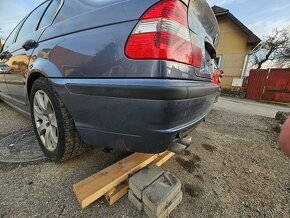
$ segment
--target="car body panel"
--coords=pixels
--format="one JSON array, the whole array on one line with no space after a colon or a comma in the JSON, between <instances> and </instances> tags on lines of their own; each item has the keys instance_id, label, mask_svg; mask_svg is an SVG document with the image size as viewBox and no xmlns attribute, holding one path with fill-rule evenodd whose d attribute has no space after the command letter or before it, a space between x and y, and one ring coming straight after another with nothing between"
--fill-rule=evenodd
<instances>
[{"instance_id":1,"label":"car body panel","mask_svg":"<svg viewBox=\"0 0 290 218\"><path fill-rule=\"evenodd\" d=\"M43 42L43 48L46 48L45 41L61 37L63 41L53 48L50 57L52 58L51 62L55 63L59 62L57 65L61 74L60 77L145 77L176 78L200 80L207 80L211 79L208 70L201 70L189 65L175 62L156 60L136 60L128 59L124 53L124 48L129 35L137 23L140 17L150 6L157 2L156 0L144 1L128 0L126 1L113 1L109 4L110 1L96 2L92 2L76 1L79 3L74 5L74 1L65 1L62 10L58 13L53 26L48 27L40 39L40 47ZM203 57L205 57L205 49L204 44L209 30L204 30L200 22L191 34L198 35L198 42L203 51ZM199 77L201 75L206 75L205 78ZM204 60L204 64L211 64ZM72 13L68 13L67 10L72 10ZM189 18L192 19L192 14ZM88 22L81 22L85 20ZM216 23L210 22L214 25Z\"/></svg>"},{"instance_id":2,"label":"car body panel","mask_svg":"<svg viewBox=\"0 0 290 218\"><path fill-rule=\"evenodd\" d=\"M119 23L131 21L133 20L138 21L141 15L152 5L159 1L155 0L148 0L144 1L134 0L112 0L102 1L72 0L70 1L65 1L61 11L58 14L54 21L54 29L47 29L45 36L42 38L46 39L74 33L81 31L105 26L114 25ZM83 22L84 19L87 22Z\"/></svg>"},{"instance_id":3,"label":"car body panel","mask_svg":"<svg viewBox=\"0 0 290 218\"><path fill-rule=\"evenodd\" d=\"M144 78L149 77L166 78L199 79L196 75L196 73L199 69L189 65L171 61L155 60L136 60L128 59L124 54L124 48L129 34L136 24L136 21L131 21L129 22L121 23L110 26L99 27L98 30L92 29L67 35L61 37L61 42L58 37L48 41L42 41L45 36L45 32L40 39L39 47L35 49L35 54L49 52L49 61L55 64L58 69L57 71L52 71L52 77L70 77L74 78L87 77L111 77L115 78L126 77L137 77ZM50 46L46 44L51 42L49 41L55 41L56 46L50 50L45 49ZM103 43L97 43L96 39L97 39ZM113 34L117 32L119 34Z\"/></svg>"}]
</instances>

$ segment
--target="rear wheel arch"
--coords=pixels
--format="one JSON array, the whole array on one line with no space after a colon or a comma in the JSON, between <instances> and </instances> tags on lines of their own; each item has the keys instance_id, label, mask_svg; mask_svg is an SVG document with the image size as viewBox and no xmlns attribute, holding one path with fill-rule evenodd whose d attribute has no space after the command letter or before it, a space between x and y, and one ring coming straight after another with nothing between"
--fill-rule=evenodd
<instances>
[{"instance_id":1,"label":"rear wheel arch","mask_svg":"<svg viewBox=\"0 0 290 218\"><path fill-rule=\"evenodd\" d=\"M32 87L34 83L37 79L42 77L46 77L45 75L37 71L30 73L30 75L29 75L26 83L27 91L27 95L29 100L30 100L30 96L32 88Z\"/></svg>"}]
</instances>

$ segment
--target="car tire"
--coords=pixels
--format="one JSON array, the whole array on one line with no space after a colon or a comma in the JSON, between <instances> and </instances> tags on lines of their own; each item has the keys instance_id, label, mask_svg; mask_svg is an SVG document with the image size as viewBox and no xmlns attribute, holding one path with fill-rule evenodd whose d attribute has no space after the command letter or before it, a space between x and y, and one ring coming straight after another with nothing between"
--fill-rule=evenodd
<instances>
[{"instance_id":1,"label":"car tire","mask_svg":"<svg viewBox=\"0 0 290 218\"><path fill-rule=\"evenodd\" d=\"M79 155L87 150L88 146L83 143L77 131L73 120L62 101L59 97L58 94L47 78L41 77L35 81L32 87L30 95L30 100L31 116L34 129L37 139L42 150L48 159L57 162L61 162Z\"/></svg>"}]
</instances>

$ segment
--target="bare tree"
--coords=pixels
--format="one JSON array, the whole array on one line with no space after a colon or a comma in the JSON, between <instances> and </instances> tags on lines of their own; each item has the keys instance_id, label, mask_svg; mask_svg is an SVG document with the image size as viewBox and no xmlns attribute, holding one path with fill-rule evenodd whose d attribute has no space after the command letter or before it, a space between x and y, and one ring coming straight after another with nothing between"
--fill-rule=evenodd
<instances>
[{"instance_id":1,"label":"bare tree","mask_svg":"<svg viewBox=\"0 0 290 218\"><path fill-rule=\"evenodd\" d=\"M277 66L283 68L289 68L290 66L290 42L287 47L284 49L279 52L281 53L278 53L278 57L276 63Z\"/></svg>"},{"instance_id":2,"label":"bare tree","mask_svg":"<svg viewBox=\"0 0 290 218\"><path fill-rule=\"evenodd\" d=\"M263 41L260 44L252 53L252 59L253 67L260 69L264 63L268 62L272 62L275 66L280 67L289 67L290 65L290 34L286 29L282 30L274 29L274 34L270 36L265 37Z\"/></svg>"}]
</instances>

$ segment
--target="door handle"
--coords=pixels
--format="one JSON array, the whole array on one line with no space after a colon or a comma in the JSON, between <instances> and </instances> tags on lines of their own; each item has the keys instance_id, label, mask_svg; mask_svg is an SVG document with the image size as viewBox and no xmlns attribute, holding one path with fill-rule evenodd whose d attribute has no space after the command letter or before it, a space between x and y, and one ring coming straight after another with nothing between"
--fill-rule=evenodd
<instances>
[{"instance_id":1,"label":"door handle","mask_svg":"<svg viewBox=\"0 0 290 218\"><path fill-rule=\"evenodd\" d=\"M1 60L6 59L8 59L13 56L12 55L10 52L6 51L5 51L0 54L0 58Z\"/></svg>"},{"instance_id":2,"label":"door handle","mask_svg":"<svg viewBox=\"0 0 290 218\"><path fill-rule=\"evenodd\" d=\"M31 49L35 48L39 45L38 44L35 40L28 40L21 46L27 51Z\"/></svg>"}]
</instances>

